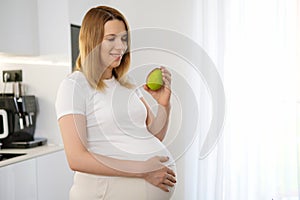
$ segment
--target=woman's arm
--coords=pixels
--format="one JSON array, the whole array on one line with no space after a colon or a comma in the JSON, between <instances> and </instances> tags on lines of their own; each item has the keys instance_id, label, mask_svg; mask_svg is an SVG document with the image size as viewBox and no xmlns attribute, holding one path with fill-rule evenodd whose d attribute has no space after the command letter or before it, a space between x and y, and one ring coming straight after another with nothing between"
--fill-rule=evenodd
<instances>
[{"instance_id":1,"label":"woman's arm","mask_svg":"<svg viewBox=\"0 0 300 200\"><path fill-rule=\"evenodd\" d=\"M142 172L141 174L142 166L142 162L136 161L131 163L132 169L126 169L127 165L126 161L119 160L115 159L115 162L119 162L121 169L116 167L113 163L114 159L109 159L104 156L98 155L93 154L87 150L86 145L86 121L84 115L67 115L62 117L59 121L60 131L61 131L65 150L69 165L72 170L94 174L112 176L142 177Z\"/></svg>"},{"instance_id":2,"label":"woman's arm","mask_svg":"<svg viewBox=\"0 0 300 200\"><path fill-rule=\"evenodd\" d=\"M109 176L115 176L132 177L143 178L147 181L163 190L167 191L167 186L173 186L176 181L174 172L170 169L162 164L168 160L166 157L155 157L145 161L138 161L120 160L89 152L86 147L86 119L84 115L76 114L64 115L58 120L66 154L69 165L72 170L82 172L93 174Z\"/></svg>"},{"instance_id":3,"label":"woman's arm","mask_svg":"<svg viewBox=\"0 0 300 200\"><path fill-rule=\"evenodd\" d=\"M144 85L144 89L156 100L158 104L158 108L156 116L155 117L150 107L146 101L142 96L141 100L144 104L146 106L147 112L146 124L149 131L156 137L161 141L163 140L166 134L168 127L170 110L170 106L171 88L170 89L171 81L171 74L165 67L161 67L164 85L158 90L154 91L149 89L146 85Z\"/></svg>"},{"instance_id":4,"label":"woman's arm","mask_svg":"<svg viewBox=\"0 0 300 200\"><path fill-rule=\"evenodd\" d=\"M168 128L169 118L170 109L170 105L164 106L163 106L159 104L156 116L153 113L150 107L146 101L142 96L140 99L144 104L147 110L147 113L146 124L149 131L150 132L162 142L166 134Z\"/></svg>"}]
</instances>

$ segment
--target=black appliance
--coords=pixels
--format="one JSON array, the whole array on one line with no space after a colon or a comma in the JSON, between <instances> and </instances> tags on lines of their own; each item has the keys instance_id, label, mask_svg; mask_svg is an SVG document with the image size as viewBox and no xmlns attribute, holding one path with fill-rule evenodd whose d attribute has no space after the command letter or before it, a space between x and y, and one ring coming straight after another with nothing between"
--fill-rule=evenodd
<instances>
[{"instance_id":1,"label":"black appliance","mask_svg":"<svg viewBox=\"0 0 300 200\"><path fill-rule=\"evenodd\" d=\"M37 106L37 102L35 96L31 95L27 95L18 97L12 96L0 96L0 143L2 143L2 148L28 148L42 145L46 143L46 138L35 138L34 136L36 124Z\"/></svg>"},{"instance_id":2,"label":"black appliance","mask_svg":"<svg viewBox=\"0 0 300 200\"><path fill-rule=\"evenodd\" d=\"M70 29L71 35L71 48L72 64L72 70L73 70L76 64L76 61L79 54L79 37L80 29L81 27L77 25L73 24L71 24L71 31Z\"/></svg>"}]
</instances>

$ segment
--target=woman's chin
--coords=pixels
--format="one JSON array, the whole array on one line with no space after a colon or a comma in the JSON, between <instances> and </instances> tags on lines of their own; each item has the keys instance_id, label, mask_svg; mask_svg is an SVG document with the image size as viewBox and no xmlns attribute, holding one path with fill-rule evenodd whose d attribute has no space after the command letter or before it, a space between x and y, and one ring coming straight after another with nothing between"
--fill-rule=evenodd
<instances>
[{"instance_id":1,"label":"woman's chin","mask_svg":"<svg viewBox=\"0 0 300 200\"><path fill-rule=\"evenodd\" d=\"M118 67L119 66L121 62L119 61L113 61L109 66L109 68L113 69Z\"/></svg>"}]
</instances>

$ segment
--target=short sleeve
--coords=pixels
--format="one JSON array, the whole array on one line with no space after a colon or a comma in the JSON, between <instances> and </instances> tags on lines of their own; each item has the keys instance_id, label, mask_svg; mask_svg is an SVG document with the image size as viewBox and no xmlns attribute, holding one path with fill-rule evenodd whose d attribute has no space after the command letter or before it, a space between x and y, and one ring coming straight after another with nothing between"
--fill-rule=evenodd
<instances>
[{"instance_id":1,"label":"short sleeve","mask_svg":"<svg viewBox=\"0 0 300 200\"><path fill-rule=\"evenodd\" d=\"M74 80L70 79L64 79L60 85L57 93L55 105L57 118L58 119L65 115L70 114L85 114L85 110L86 108L84 91L80 85Z\"/></svg>"}]
</instances>

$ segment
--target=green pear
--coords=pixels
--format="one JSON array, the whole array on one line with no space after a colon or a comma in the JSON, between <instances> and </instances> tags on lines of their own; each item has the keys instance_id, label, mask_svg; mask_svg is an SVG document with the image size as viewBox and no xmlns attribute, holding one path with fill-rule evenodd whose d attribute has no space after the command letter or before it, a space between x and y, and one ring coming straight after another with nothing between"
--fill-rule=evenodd
<instances>
[{"instance_id":1,"label":"green pear","mask_svg":"<svg viewBox=\"0 0 300 200\"><path fill-rule=\"evenodd\" d=\"M152 70L148 75L146 81L146 85L152 90L156 90L160 89L163 85L162 73L160 69L158 68L156 68Z\"/></svg>"}]
</instances>

